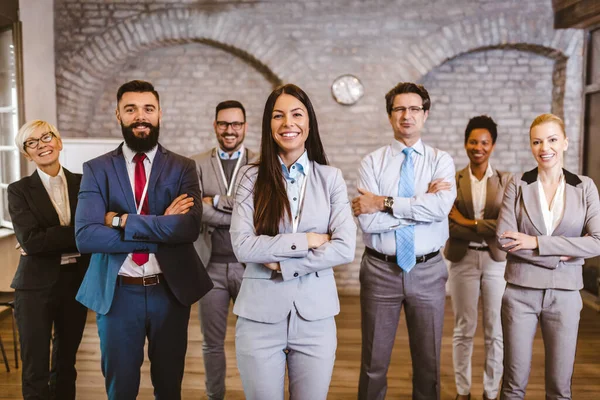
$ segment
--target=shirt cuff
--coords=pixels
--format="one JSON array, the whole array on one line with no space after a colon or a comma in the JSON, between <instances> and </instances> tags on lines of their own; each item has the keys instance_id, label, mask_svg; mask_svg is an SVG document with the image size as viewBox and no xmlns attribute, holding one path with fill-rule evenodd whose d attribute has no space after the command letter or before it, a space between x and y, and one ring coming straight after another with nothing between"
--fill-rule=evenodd
<instances>
[{"instance_id":1,"label":"shirt cuff","mask_svg":"<svg viewBox=\"0 0 600 400\"><path fill-rule=\"evenodd\" d=\"M213 207L217 208L218 202L220 198L220 195L215 195L213 198Z\"/></svg>"},{"instance_id":2,"label":"shirt cuff","mask_svg":"<svg viewBox=\"0 0 600 400\"><path fill-rule=\"evenodd\" d=\"M393 215L397 218L405 218L412 219L411 198L403 197L394 197L393 211Z\"/></svg>"}]
</instances>

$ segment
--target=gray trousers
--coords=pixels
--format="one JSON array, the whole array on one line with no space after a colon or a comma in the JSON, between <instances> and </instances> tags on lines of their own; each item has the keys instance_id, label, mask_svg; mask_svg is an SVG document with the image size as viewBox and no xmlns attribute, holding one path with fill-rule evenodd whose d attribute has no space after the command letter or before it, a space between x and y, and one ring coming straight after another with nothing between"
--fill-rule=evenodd
<instances>
[{"instance_id":1,"label":"gray trousers","mask_svg":"<svg viewBox=\"0 0 600 400\"><path fill-rule=\"evenodd\" d=\"M284 383L287 364L289 382L290 400L326 400L334 365L337 342L335 320L333 316L321 320L309 321L302 318L296 310L292 310L287 319L273 324L259 322L239 317L236 326L236 357L246 400L284 400Z\"/></svg>"},{"instance_id":2,"label":"gray trousers","mask_svg":"<svg viewBox=\"0 0 600 400\"><path fill-rule=\"evenodd\" d=\"M454 315L453 346L453 362L456 387L458 395L469 395L471 388L471 359L473 351L473 341L477 325L478 315L478 304L480 296L482 303L482 322L484 334L484 363L483 382L484 392L488 398L494 399L498 396L500 380L502 376L503 344L502 329L500 313L503 295L506 284L504 276L506 262L497 262L492 259L489 251L483 251L468 249L462 261L450 263L449 284Z\"/></svg>"},{"instance_id":3,"label":"gray trousers","mask_svg":"<svg viewBox=\"0 0 600 400\"><path fill-rule=\"evenodd\" d=\"M224 343L226 335L228 313L230 301L235 302L239 291L244 271L243 263L214 263L210 262L206 269L214 285L213 289L206 294L199 302L199 315L203 340L203 356L205 369L207 397L211 400L220 400L225 398L226 359L224 349Z\"/></svg>"},{"instance_id":4,"label":"gray trousers","mask_svg":"<svg viewBox=\"0 0 600 400\"><path fill-rule=\"evenodd\" d=\"M526 288L508 284L502 302L502 319L504 338L504 372L501 396L502 400L524 399L530 371L534 337L536 332L538 320L541 326L545 352L545 387L547 400L571 399L571 382L573 371L582 299L580 293L574 290L540 289Z\"/></svg>"},{"instance_id":5,"label":"gray trousers","mask_svg":"<svg viewBox=\"0 0 600 400\"><path fill-rule=\"evenodd\" d=\"M441 254L426 262L417 264L409 273L404 273L398 265L380 260L365 253L362 258L360 274L361 294L362 353L358 400L385 400L387 388L387 374L401 311L404 304L413 369L413 399L418 400L440 399L440 359L445 300L445 286L448 276L447 268Z\"/></svg>"}]
</instances>

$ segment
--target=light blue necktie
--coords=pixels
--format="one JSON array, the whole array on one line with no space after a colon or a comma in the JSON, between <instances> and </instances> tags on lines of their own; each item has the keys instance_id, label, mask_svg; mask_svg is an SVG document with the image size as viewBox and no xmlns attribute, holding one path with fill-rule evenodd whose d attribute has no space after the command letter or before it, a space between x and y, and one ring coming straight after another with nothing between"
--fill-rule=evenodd
<instances>
[{"instance_id":1,"label":"light blue necktie","mask_svg":"<svg viewBox=\"0 0 600 400\"><path fill-rule=\"evenodd\" d=\"M399 265L401 269L407 273L416 265L414 230L414 225L405 226L395 230L397 264ZM405 147L403 151L405 158L402 165L400 176L398 191L398 197L410 198L414 196L414 163L412 157L414 149L410 147Z\"/></svg>"}]
</instances>

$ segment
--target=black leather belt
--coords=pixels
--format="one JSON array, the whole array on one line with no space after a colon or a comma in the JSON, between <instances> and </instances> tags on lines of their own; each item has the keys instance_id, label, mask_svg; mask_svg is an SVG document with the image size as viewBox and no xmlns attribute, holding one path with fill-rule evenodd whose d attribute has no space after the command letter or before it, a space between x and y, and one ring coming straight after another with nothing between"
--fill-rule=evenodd
<instances>
[{"instance_id":1,"label":"black leather belt","mask_svg":"<svg viewBox=\"0 0 600 400\"><path fill-rule=\"evenodd\" d=\"M397 260L396 256L388 255L380 253L373 249L365 246L365 252L370 255L374 256L374 257L384 261L396 264ZM427 261L431 259L439 254L439 250L420 256L416 256L416 263L422 263Z\"/></svg>"},{"instance_id":2,"label":"black leather belt","mask_svg":"<svg viewBox=\"0 0 600 400\"><path fill-rule=\"evenodd\" d=\"M469 245L468 248L473 250L480 251L488 251L490 250L489 246L477 246Z\"/></svg>"},{"instance_id":3,"label":"black leather belt","mask_svg":"<svg viewBox=\"0 0 600 400\"><path fill-rule=\"evenodd\" d=\"M153 286L159 284L163 279L163 273L141 277L133 277L118 275L118 281L120 285L132 285Z\"/></svg>"}]
</instances>

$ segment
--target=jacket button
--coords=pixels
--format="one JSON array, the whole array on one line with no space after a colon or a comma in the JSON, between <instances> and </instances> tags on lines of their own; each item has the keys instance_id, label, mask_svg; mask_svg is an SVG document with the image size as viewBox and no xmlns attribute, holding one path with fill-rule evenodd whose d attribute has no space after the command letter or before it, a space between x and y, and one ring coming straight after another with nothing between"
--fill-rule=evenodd
<instances>
[{"instance_id":1,"label":"jacket button","mask_svg":"<svg viewBox=\"0 0 600 400\"><path fill-rule=\"evenodd\" d=\"M293 250L297 249L296 248L296 245L292 245L291 248Z\"/></svg>"},{"instance_id":2,"label":"jacket button","mask_svg":"<svg viewBox=\"0 0 600 400\"><path fill-rule=\"evenodd\" d=\"M295 277L299 277L297 276L299 275L296 271L293 276Z\"/></svg>"}]
</instances>

